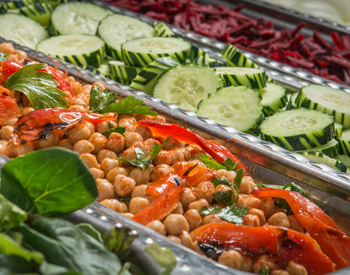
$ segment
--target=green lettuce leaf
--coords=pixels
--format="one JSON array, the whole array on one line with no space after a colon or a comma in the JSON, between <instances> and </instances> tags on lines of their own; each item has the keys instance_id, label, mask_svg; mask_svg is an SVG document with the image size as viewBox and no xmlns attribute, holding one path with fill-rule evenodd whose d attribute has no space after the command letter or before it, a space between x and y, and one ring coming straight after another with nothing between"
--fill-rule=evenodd
<instances>
[{"instance_id":1,"label":"green lettuce leaf","mask_svg":"<svg viewBox=\"0 0 350 275\"><path fill-rule=\"evenodd\" d=\"M19 207L12 203L8 200L1 194L0 195L0 231L7 231L12 228L14 228L18 226L27 219L27 215L26 212L19 208Z\"/></svg>"},{"instance_id":2,"label":"green lettuce leaf","mask_svg":"<svg viewBox=\"0 0 350 275\"><path fill-rule=\"evenodd\" d=\"M103 108L100 113L107 113L112 112L120 114L121 113L142 114L146 115L157 116L157 113L153 111L150 111L152 108L148 106L139 106L143 104L143 101L138 99L134 99L134 96L129 96L117 102L111 104Z\"/></svg>"},{"instance_id":3,"label":"green lettuce leaf","mask_svg":"<svg viewBox=\"0 0 350 275\"><path fill-rule=\"evenodd\" d=\"M249 208L250 207L244 207L242 206L236 207L236 205L232 205L224 208L218 207L220 206L210 207L209 209L205 206L203 206L199 213L203 216L214 214L227 221L232 222L236 224L242 224L243 220L244 217L248 214Z\"/></svg>"}]
</instances>

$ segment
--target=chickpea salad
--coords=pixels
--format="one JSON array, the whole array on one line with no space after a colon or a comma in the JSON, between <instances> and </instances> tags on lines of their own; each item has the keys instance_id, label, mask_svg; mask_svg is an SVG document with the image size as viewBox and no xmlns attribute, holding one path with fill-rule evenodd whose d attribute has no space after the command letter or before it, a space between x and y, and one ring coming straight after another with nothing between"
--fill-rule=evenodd
<instances>
[{"instance_id":1,"label":"chickpea salad","mask_svg":"<svg viewBox=\"0 0 350 275\"><path fill-rule=\"evenodd\" d=\"M175 124L169 123L141 101L132 97L120 99L116 93L108 91L101 83L83 84L57 69L28 59L24 52L16 51L10 44L4 43L0 45L1 58L0 85L0 119L1 131L0 154L16 160L29 156L43 149L60 147L76 152L89 170L89 174L94 178L98 192L97 201L103 205L203 255L232 268L257 274L285 275L310 274L326 274L350 265L350 238L316 205L312 202L309 194L293 182L283 187L257 184L249 174L246 166L226 148L203 138Z\"/></svg>"}]
</instances>

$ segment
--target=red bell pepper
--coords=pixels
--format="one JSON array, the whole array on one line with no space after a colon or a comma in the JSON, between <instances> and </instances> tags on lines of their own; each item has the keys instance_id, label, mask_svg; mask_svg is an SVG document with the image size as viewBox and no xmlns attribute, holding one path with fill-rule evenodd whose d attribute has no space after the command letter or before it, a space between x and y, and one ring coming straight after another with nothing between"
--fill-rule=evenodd
<instances>
[{"instance_id":1,"label":"red bell pepper","mask_svg":"<svg viewBox=\"0 0 350 275\"><path fill-rule=\"evenodd\" d=\"M311 237L315 239L320 246L322 250L336 265L337 270L350 265L350 239L335 223L331 218L327 215L315 204L300 194L292 191L268 188L259 187L250 194L259 198L280 198L285 199L291 208L294 214L305 229L309 233Z\"/></svg>"},{"instance_id":2,"label":"red bell pepper","mask_svg":"<svg viewBox=\"0 0 350 275\"><path fill-rule=\"evenodd\" d=\"M204 181L209 181L215 177L216 176L216 172L215 169L203 167L204 166L196 166L186 175L184 177L187 181L187 185L190 186L195 186Z\"/></svg>"},{"instance_id":3,"label":"red bell pepper","mask_svg":"<svg viewBox=\"0 0 350 275\"><path fill-rule=\"evenodd\" d=\"M206 152L210 154L217 162L221 163L225 161L230 156L234 162L239 161L238 169L245 169L245 175L248 175L246 166L234 155L228 150L222 146L213 143L193 133L178 125L169 123L151 120L142 120L137 123L138 126L147 126L151 129L153 136L159 136L165 138L171 136L175 137L178 141L192 144L196 144L203 148Z\"/></svg>"},{"instance_id":4,"label":"red bell pepper","mask_svg":"<svg viewBox=\"0 0 350 275\"><path fill-rule=\"evenodd\" d=\"M6 81L10 75L11 75L23 67L25 66L23 65L13 61L7 60L3 62L1 62L2 71L4 80Z\"/></svg>"},{"instance_id":5,"label":"red bell pepper","mask_svg":"<svg viewBox=\"0 0 350 275\"><path fill-rule=\"evenodd\" d=\"M334 267L332 262L327 256L323 254L315 240L304 234L291 230L280 227L266 225L259 227L254 227L242 226L230 223L215 223L202 226L194 230L192 234L197 241L226 249L233 249L250 254L268 254L275 259L287 263L291 260L304 266L310 274L325 274L334 271Z\"/></svg>"},{"instance_id":6,"label":"red bell pepper","mask_svg":"<svg viewBox=\"0 0 350 275\"><path fill-rule=\"evenodd\" d=\"M8 120L8 119L19 116L20 112L15 98L10 96L11 92L7 89L3 87L0 87L0 125L6 125Z\"/></svg>"}]
</instances>

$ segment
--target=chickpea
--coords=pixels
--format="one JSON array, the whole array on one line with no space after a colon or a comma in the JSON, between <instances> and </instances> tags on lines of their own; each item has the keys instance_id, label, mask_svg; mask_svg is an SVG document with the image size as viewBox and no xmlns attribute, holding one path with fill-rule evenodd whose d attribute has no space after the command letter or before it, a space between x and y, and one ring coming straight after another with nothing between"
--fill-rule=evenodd
<instances>
[{"instance_id":1,"label":"chickpea","mask_svg":"<svg viewBox=\"0 0 350 275\"><path fill-rule=\"evenodd\" d=\"M154 181L163 176L169 173L169 172L173 172L174 170L173 168L167 165L163 164L161 165L156 166L150 176L150 180L153 181Z\"/></svg>"},{"instance_id":2,"label":"chickpea","mask_svg":"<svg viewBox=\"0 0 350 275\"><path fill-rule=\"evenodd\" d=\"M271 198L264 198L262 199L261 200L261 208L263 211L266 217L269 218L274 212L275 208L275 204L273 199Z\"/></svg>"},{"instance_id":3,"label":"chickpea","mask_svg":"<svg viewBox=\"0 0 350 275\"><path fill-rule=\"evenodd\" d=\"M241 264L242 259L241 254L238 252L234 250L227 250L229 251L225 251L219 256L218 261L219 263L232 268L240 270L241 268L242 262Z\"/></svg>"},{"instance_id":4,"label":"chickpea","mask_svg":"<svg viewBox=\"0 0 350 275\"><path fill-rule=\"evenodd\" d=\"M15 146L14 148L14 152L15 156L21 156L33 151L35 150L33 149L35 149L33 144L31 143L24 143L26 144L22 144L18 146Z\"/></svg>"},{"instance_id":5,"label":"chickpea","mask_svg":"<svg viewBox=\"0 0 350 275\"><path fill-rule=\"evenodd\" d=\"M122 213L122 215L130 219L132 219L134 215L130 213Z\"/></svg>"},{"instance_id":6,"label":"chickpea","mask_svg":"<svg viewBox=\"0 0 350 275\"><path fill-rule=\"evenodd\" d=\"M136 126L135 130L133 131L141 135L143 139L143 140L147 140L148 139L153 138L153 135L149 127L147 126Z\"/></svg>"},{"instance_id":7,"label":"chickpea","mask_svg":"<svg viewBox=\"0 0 350 275\"><path fill-rule=\"evenodd\" d=\"M84 106L78 105L71 105L68 109L73 111L88 112L88 111ZM91 131L90 127L89 130ZM94 128L93 131L94 133Z\"/></svg>"},{"instance_id":8,"label":"chickpea","mask_svg":"<svg viewBox=\"0 0 350 275\"><path fill-rule=\"evenodd\" d=\"M132 192L136 185L136 182L131 178L124 175L117 175L115 178L114 182L114 186L116 194L122 197L125 197L131 195Z\"/></svg>"},{"instance_id":9,"label":"chickpea","mask_svg":"<svg viewBox=\"0 0 350 275\"><path fill-rule=\"evenodd\" d=\"M133 132L135 127L136 121L134 118L128 117L130 118L124 118L119 121L119 126L126 128L126 131L129 132Z\"/></svg>"},{"instance_id":10,"label":"chickpea","mask_svg":"<svg viewBox=\"0 0 350 275\"><path fill-rule=\"evenodd\" d=\"M120 202L118 200L114 199L106 199L100 202L103 206L104 206L113 210L117 212L120 212Z\"/></svg>"},{"instance_id":11,"label":"chickpea","mask_svg":"<svg viewBox=\"0 0 350 275\"><path fill-rule=\"evenodd\" d=\"M199 199L199 200L192 202L188 205L188 209L195 209L199 212L205 205L208 209L210 206L207 200L203 199Z\"/></svg>"},{"instance_id":12,"label":"chickpea","mask_svg":"<svg viewBox=\"0 0 350 275\"><path fill-rule=\"evenodd\" d=\"M137 185L148 184L150 179L150 174L148 169L147 168L144 172L141 167L136 167L130 172L129 176L134 179Z\"/></svg>"},{"instance_id":13,"label":"chickpea","mask_svg":"<svg viewBox=\"0 0 350 275\"><path fill-rule=\"evenodd\" d=\"M270 271L280 269L278 265L274 263L274 261L267 255L262 255L261 257L260 255L254 263L252 269L253 273L256 273L256 275L259 271L268 267Z\"/></svg>"},{"instance_id":14,"label":"chickpea","mask_svg":"<svg viewBox=\"0 0 350 275\"><path fill-rule=\"evenodd\" d=\"M171 235L178 235L182 233L182 231L184 231L188 232L190 227L189 228L189 224L184 216L180 214L169 214L165 219L163 223L165 227L167 233Z\"/></svg>"},{"instance_id":15,"label":"chickpea","mask_svg":"<svg viewBox=\"0 0 350 275\"><path fill-rule=\"evenodd\" d=\"M90 131L88 127L84 125L77 125L67 130L67 134L70 142L73 144L80 140L85 140L89 138L90 136Z\"/></svg>"},{"instance_id":16,"label":"chickpea","mask_svg":"<svg viewBox=\"0 0 350 275\"><path fill-rule=\"evenodd\" d=\"M180 238L182 246L183 245L191 249L192 247L192 239L189 233L185 231L183 231L178 237Z\"/></svg>"},{"instance_id":17,"label":"chickpea","mask_svg":"<svg viewBox=\"0 0 350 275\"><path fill-rule=\"evenodd\" d=\"M246 226L255 227L261 226L260 225L260 224L258 216L249 214L248 214L243 218L243 222L242 224Z\"/></svg>"},{"instance_id":18,"label":"chickpea","mask_svg":"<svg viewBox=\"0 0 350 275\"><path fill-rule=\"evenodd\" d=\"M194 193L196 196L197 200L202 198L206 199L207 202L210 203L213 201L213 197L212 196L214 192L215 191L214 186L210 181L205 181L198 184L198 185L193 188Z\"/></svg>"},{"instance_id":19,"label":"chickpea","mask_svg":"<svg viewBox=\"0 0 350 275\"><path fill-rule=\"evenodd\" d=\"M81 154L80 157L88 167L89 168L98 168L99 170L100 166L97 161L96 156L95 156L91 154Z\"/></svg>"},{"instance_id":20,"label":"chickpea","mask_svg":"<svg viewBox=\"0 0 350 275\"><path fill-rule=\"evenodd\" d=\"M133 160L137 159L137 156L135 152L135 148L133 147L131 147L125 150L124 151L122 157L128 160ZM132 166L129 162L125 161L123 161L123 165L126 166Z\"/></svg>"},{"instance_id":21,"label":"chickpea","mask_svg":"<svg viewBox=\"0 0 350 275\"><path fill-rule=\"evenodd\" d=\"M279 226L283 227L290 228L290 223L286 214L281 212L280 212L272 215L269 219L268 224L271 225Z\"/></svg>"},{"instance_id":22,"label":"chickpea","mask_svg":"<svg viewBox=\"0 0 350 275\"><path fill-rule=\"evenodd\" d=\"M157 139L151 138L147 139L146 138L145 143L146 143L150 146L151 150L155 144L160 144L160 143Z\"/></svg>"},{"instance_id":23,"label":"chickpea","mask_svg":"<svg viewBox=\"0 0 350 275\"><path fill-rule=\"evenodd\" d=\"M164 226L163 223L157 220L155 220L148 223L146 227L147 227L164 236L166 236L166 231Z\"/></svg>"},{"instance_id":24,"label":"chickpea","mask_svg":"<svg viewBox=\"0 0 350 275\"><path fill-rule=\"evenodd\" d=\"M218 216L214 214L209 215L205 216L203 218L203 225L215 223L219 223L222 222L222 219Z\"/></svg>"},{"instance_id":25,"label":"chickpea","mask_svg":"<svg viewBox=\"0 0 350 275\"><path fill-rule=\"evenodd\" d=\"M104 177L104 172L100 169L95 168L91 168L89 169L95 179L103 179Z\"/></svg>"},{"instance_id":26,"label":"chickpea","mask_svg":"<svg viewBox=\"0 0 350 275\"><path fill-rule=\"evenodd\" d=\"M249 272L252 268L252 261L250 257L249 256L245 256L241 255L241 270L244 271Z\"/></svg>"},{"instance_id":27,"label":"chickpea","mask_svg":"<svg viewBox=\"0 0 350 275\"><path fill-rule=\"evenodd\" d=\"M299 232L304 233L304 231L303 227L295 215L289 215L288 217L287 215L290 224L290 228L294 230Z\"/></svg>"},{"instance_id":28,"label":"chickpea","mask_svg":"<svg viewBox=\"0 0 350 275\"><path fill-rule=\"evenodd\" d=\"M101 169L106 173L107 173L113 169L113 168L117 167L117 161L113 159L107 158L105 158L101 163Z\"/></svg>"},{"instance_id":29,"label":"chickpea","mask_svg":"<svg viewBox=\"0 0 350 275\"><path fill-rule=\"evenodd\" d=\"M166 150L170 150L175 147L184 147L184 144L178 141L175 137L171 136L170 136L168 141L163 148Z\"/></svg>"},{"instance_id":30,"label":"chickpea","mask_svg":"<svg viewBox=\"0 0 350 275\"><path fill-rule=\"evenodd\" d=\"M261 206L261 200L258 198L251 196L250 196L245 199L246 206L250 208L260 208Z\"/></svg>"},{"instance_id":31,"label":"chickpea","mask_svg":"<svg viewBox=\"0 0 350 275\"><path fill-rule=\"evenodd\" d=\"M7 120L7 122L6 126L10 126L14 127L16 122L17 122L18 118L11 118Z\"/></svg>"},{"instance_id":32,"label":"chickpea","mask_svg":"<svg viewBox=\"0 0 350 275\"><path fill-rule=\"evenodd\" d=\"M80 105L85 107L89 106L89 104L90 94L79 93L79 94L75 95L77 96L73 99L73 104L76 105ZM81 86L78 88L81 89ZM77 84L75 85L80 85L78 84Z\"/></svg>"},{"instance_id":33,"label":"chickpea","mask_svg":"<svg viewBox=\"0 0 350 275\"><path fill-rule=\"evenodd\" d=\"M178 201L178 205L172 212L172 214L183 214L184 211L183 210L182 204L179 202Z\"/></svg>"},{"instance_id":34,"label":"chickpea","mask_svg":"<svg viewBox=\"0 0 350 275\"><path fill-rule=\"evenodd\" d=\"M129 174L129 170L128 168L120 167L115 167L107 173L106 177L108 181L112 183L114 182L117 175L121 175L128 176Z\"/></svg>"},{"instance_id":35,"label":"chickpea","mask_svg":"<svg viewBox=\"0 0 350 275\"><path fill-rule=\"evenodd\" d=\"M180 150L173 150L174 148L171 150L172 154L172 160L170 164L170 165L174 165L175 163L184 161L185 159L185 157L182 151Z\"/></svg>"},{"instance_id":36,"label":"chickpea","mask_svg":"<svg viewBox=\"0 0 350 275\"><path fill-rule=\"evenodd\" d=\"M298 264L292 261L289 261L287 268L286 266L286 271L288 271L290 275L307 275L308 273L304 266Z\"/></svg>"},{"instance_id":37,"label":"chickpea","mask_svg":"<svg viewBox=\"0 0 350 275\"><path fill-rule=\"evenodd\" d=\"M84 93L90 93L92 85L87 84L87 85L82 86L82 88L81 92ZM76 92L75 93L76 95Z\"/></svg>"},{"instance_id":38,"label":"chickpea","mask_svg":"<svg viewBox=\"0 0 350 275\"><path fill-rule=\"evenodd\" d=\"M143 142L143 138L142 137L139 133L133 132L127 132L124 134L125 140L125 144L127 148L131 147L135 142Z\"/></svg>"},{"instance_id":39,"label":"chickpea","mask_svg":"<svg viewBox=\"0 0 350 275\"><path fill-rule=\"evenodd\" d=\"M107 131L109 127L108 125L108 121L101 121L103 122L96 123L95 128L96 132L98 132L102 134L103 134Z\"/></svg>"},{"instance_id":40,"label":"chickpea","mask_svg":"<svg viewBox=\"0 0 350 275\"><path fill-rule=\"evenodd\" d=\"M0 154L5 156L8 157L9 157L9 153L7 149L7 145L5 144L0 144Z\"/></svg>"},{"instance_id":41,"label":"chickpea","mask_svg":"<svg viewBox=\"0 0 350 275\"><path fill-rule=\"evenodd\" d=\"M189 204L192 202L194 202L196 199L196 197L192 189L188 188L182 188L184 189L180 192L180 196L179 200L182 205L184 209L187 209Z\"/></svg>"},{"instance_id":42,"label":"chickpea","mask_svg":"<svg viewBox=\"0 0 350 275\"><path fill-rule=\"evenodd\" d=\"M242 194L248 194L252 191L251 184L250 182L254 180L252 178L248 176L244 176L242 179L239 192Z\"/></svg>"},{"instance_id":43,"label":"chickpea","mask_svg":"<svg viewBox=\"0 0 350 275\"><path fill-rule=\"evenodd\" d=\"M286 214L287 213L287 209L284 208L278 205L275 205L274 213L282 213Z\"/></svg>"},{"instance_id":44,"label":"chickpea","mask_svg":"<svg viewBox=\"0 0 350 275\"><path fill-rule=\"evenodd\" d=\"M70 143L69 139L62 139L58 144L59 147L65 148L71 150L73 150L73 145L74 144Z\"/></svg>"},{"instance_id":45,"label":"chickpea","mask_svg":"<svg viewBox=\"0 0 350 275\"><path fill-rule=\"evenodd\" d=\"M105 180L100 179L96 180L97 184L98 192L99 190L99 195L97 199L95 200L98 202L102 201L106 199L111 199L114 197L115 191L114 193L114 188L112 184L106 180Z\"/></svg>"},{"instance_id":46,"label":"chickpea","mask_svg":"<svg viewBox=\"0 0 350 275\"><path fill-rule=\"evenodd\" d=\"M95 128L94 124L88 121L84 121L84 125L88 128L90 132L90 137L93 133L94 135L95 129Z\"/></svg>"},{"instance_id":47,"label":"chickpea","mask_svg":"<svg viewBox=\"0 0 350 275\"><path fill-rule=\"evenodd\" d=\"M129 210L132 214L136 214L146 207L150 204L148 200L144 198L140 197L133 197L130 201L129 206Z\"/></svg>"},{"instance_id":48,"label":"chickpea","mask_svg":"<svg viewBox=\"0 0 350 275\"><path fill-rule=\"evenodd\" d=\"M194 209L189 209L189 210L185 212L184 216L186 219L190 227L190 229L191 231L198 227L202 225L202 219L201 215L200 215L198 210Z\"/></svg>"},{"instance_id":49,"label":"chickpea","mask_svg":"<svg viewBox=\"0 0 350 275\"><path fill-rule=\"evenodd\" d=\"M99 163L103 163L101 162L106 158L112 159L116 159L117 158L117 154L113 151L108 149L102 149L102 150L98 152L97 156Z\"/></svg>"},{"instance_id":50,"label":"chickpea","mask_svg":"<svg viewBox=\"0 0 350 275\"><path fill-rule=\"evenodd\" d=\"M35 108L29 107L25 107L20 109L21 115L22 116L23 116L35 110L33 109Z\"/></svg>"},{"instance_id":51,"label":"chickpea","mask_svg":"<svg viewBox=\"0 0 350 275\"><path fill-rule=\"evenodd\" d=\"M120 204L120 211L118 212L123 213L127 213L128 212L128 208L126 204L123 202L119 202Z\"/></svg>"},{"instance_id":52,"label":"chickpea","mask_svg":"<svg viewBox=\"0 0 350 275\"><path fill-rule=\"evenodd\" d=\"M140 185L136 186L132 192L131 196L132 198L136 197L140 197L145 198L147 197L146 191L147 187L147 185Z\"/></svg>"},{"instance_id":53,"label":"chickpea","mask_svg":"<svg viewBox=\"0 0 350 275\"><path fill-rule=\"evenodd\" d=\"M11 134L12 135L14 129L13 126L3 126L2 129L2 139L6 140L10 140L12 138Z\"/></svg>"},{"instance_id":54,"label":"chickpea","mask_svg":"<svg viewBox=\"0 0 350 275\"><path fill-rule=\"evenodd\" d=\"M168 235L167 238L179 244L181 244L181 241L179 237L172 235Z\"/></svg>"},{"instance_id":55,"label":"chickpea","mask_svg":"<svg viewBox=\"0 0 350 275\"><path fill-rule=\"evenodd\" d=\"M8 151L10 159L11 158L16 157L15 153L14 152L15 147L16 147L14 143L8 143L7 147L6 145L7 152Z\"/></svg>"},{"instance_id":56,"label":"chickpea","mask_svg":"<svg viewBox=\"0 0 350 275\"><path fill-rule=\"evenodd\" d=\"M73 151L77 152L79 154L85 154L90 153L94 150L94 146L89 142L86 140L81 140L77 142L76 142L73 147Z\"/></svg>"},{"instance_id":57,"label":"chickpea","mask_svg":"<svg viewBox=\"0 0 350 275\"><path fill-rule=\"evenodd\" d=\"M90 137L88 141L94 146L94 150L92 152L93 154L97 154L103 149L105 149L107 141L107 138L101 134L99 133L93 133Z\"/></svg>"},{"instance_id":58,"label":"chickpea","mask_svg":"<svg viewBox=\"0 0 350 275\"><path fill-rule=\"evenodd\" d=\"M201 255L205 255L200 248L198 244L198 241L194 241L192 244L192 250Z\"/></svg>"},{"instance_id":59,"label":"chickpea","mask_svg":"<svg viewBox=\"0 0 350 275\"><path fill-rule=\"evenodd\" d=\"M215 192L228 191L232 191L232 188L226 185L221 184L219 185L215 188Z\"/></svg>"},{"instance_id":60,"label":"chickpea","mask_svg":"<svg viewBox=\"0 0 350 275\"><path fill-rule=\"evenodd\" d=\"M125 147L125 140L123 136L121 134L114 132L115 133L111 133L108 139L106 144L106 148L112 150L116 153L119 153L123 151Z\"/></svg>"},{"instance_id":61,"label":"chickpea","mask_svg":"<svg viewBox=\"0 0 350 275\"><path fill-rule=\"evenodd\" d=\"M249 214L257 216L259 220L259 223L261 226L265 224L266 223L266 219L264 213L261 209L254 208L250 208L248 214Z\"/></svg>"},{"instance_id":62,"label":"chickpea","mask_svg":"<svg viewBox=\"0 0 350 275\"><path fill-rule=\"evenodd\" d=\"M152 160L153 164L157 166L158 165L164 164L169 165L172 163L172 153L171 151L163 150L158 153L158 155Z\"/></svg>"},{"instance_id":63,"label":"chickpea","mask_svg":"<svg viewBox=\"0 0 350 275\"><path fill-rule=\"evenodd\" d=\"M134 148L134 149L138 148L145 152L150 152L151 150L150 151L150 147L147 143L138 141L137 142L133 142L135 143L129 148Z\"/></svg>"},{"instance_id":64,"label":"chickpea","mask_svg":"<svg viewBox=\"0 0 350 275\"><path fill-rule=\"evenodd\" d=\"M182 148L177 148L178 151L181 151L184 156L185 160L185 161L189 161L191 158L191 154L189 149L187 148L189 147L184 147Z\"/></svg>"},{"instance_id":65,"label":"chickpea","mask_svg":"<svg viewBox=\"0 0 350 275\"><path fill-rule=\"evenodd\" d=\"M274 270L269 274L272 275L290 275L290 273L284 270Z\"/></svg>"}]
</instances>

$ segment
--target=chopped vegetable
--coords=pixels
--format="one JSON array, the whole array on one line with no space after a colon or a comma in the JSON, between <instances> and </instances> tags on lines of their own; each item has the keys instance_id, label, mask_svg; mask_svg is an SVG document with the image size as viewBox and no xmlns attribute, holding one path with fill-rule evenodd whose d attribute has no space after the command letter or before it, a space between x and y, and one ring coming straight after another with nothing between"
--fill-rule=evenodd
<instances>
[{"instance_id":1,"label":"chopped vegetable","mask_svg":"<svg viewBox=\"0 0 350 275\"><path fill-rule=\"evenodd\" d=\"M203 216L214 214L218 216L223 219L236 224L242 224L243 222L243 218L248 214L249 208L250 207L246 207L242 206L236 207L236 205L232 205L224 208L218 207L220 206L210 207L209 209L205 206L200 210L200 214Z\"/></svg>"},{"instance_id":2,"label":"chopped vegetable","mask_svg":"<svg viewBox=\"0 0 350 275\"><path fill-rule=\"evenodd\" d=\"M93 85L93 86L90 91L90 98L89 102L90 112L93 113L102 113L102 110L107 106L113 103L115 103L118 98L118 94L114 92L106 90L105 88L101 93L101 87L98 85Z\"/></svg>"},{"instance_id":3,"label":"chopped vegetable","mask_svg":"<svg viewBox=\"0 0 350 275\"><path fill-rule=\"evenodd\" d=\"M109 105L105 107L101 110L101 113L105 113L114 112L120 114L120 113L141 114L155 116L157 116L157 113L153 111L150 111L152 108L148 106L139 106L144 102L138 99L134 99L134 96L129 96L119 101Z\"/></svg>"},{"instance_id":4,"label":"chopped vegetable","mask_svg":"<svg viewBox=\"0 0 350 275\"><path fill-rule=\"evenodd\" d=\"M112 127L114 126L109 122L108 127L109 125L109 127L105 133L103 135L107 138L109 138L110 134L114 132L118 133L122 135L124 134L126 130L125 127L120 127L118 124L116 127Z\"/></svg>"}]
</instances>

